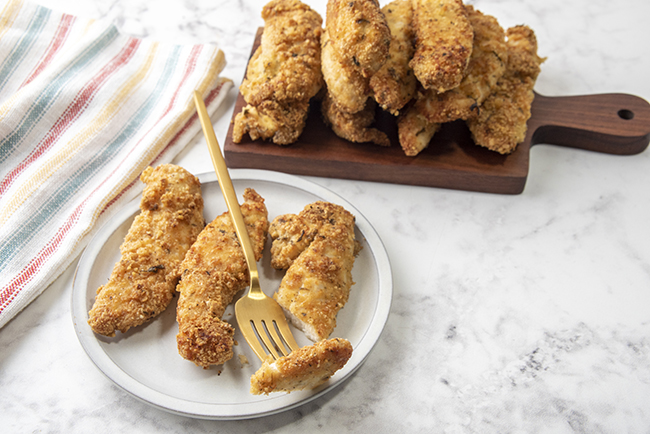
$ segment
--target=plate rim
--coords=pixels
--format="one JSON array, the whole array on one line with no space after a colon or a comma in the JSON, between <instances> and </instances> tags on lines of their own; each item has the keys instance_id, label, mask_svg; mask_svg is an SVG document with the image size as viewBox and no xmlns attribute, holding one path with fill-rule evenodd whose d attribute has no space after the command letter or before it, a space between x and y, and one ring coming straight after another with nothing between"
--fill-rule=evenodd
<instances>
[{"instance_id":1,"label":"plate rim","mask_svg":"<svg viewBox=\"0 0 650 434\"><path fill-rule=\"evenodd\" d=\"M350 202L327 188L304 178L286 173L257 169L230 169L231 179L241 181L246 180L263 181L287 185L310 193L324 200L337 203L355 215L357 228L362 234L369 246L377 269L378 295L375 309L368 326L348 363L329 381L313 390L295 392L279 395L269 395L265 401L227 404L204 403L168 395L143 384L113 363L94 333L81 329L87 326L86 298L88 278L96 257L117 227L116 222L120 224L139 209L139 196L126 204L97 231L84 250L77 265L73 279L71 301L71 312L75 333L86 354L100 371L112 382L138 400L168 412L192 418L216 420L239 420L256 418L284 412L305 404L323 395L343 383L361 367L380 338L389 317L393 294L393 276L389 258L382 240L370 222ZM218 181L215 172L196 174L202 185ZM257 411L248 411L245 407L255 407Z\"/></svg>"}]
</instances>

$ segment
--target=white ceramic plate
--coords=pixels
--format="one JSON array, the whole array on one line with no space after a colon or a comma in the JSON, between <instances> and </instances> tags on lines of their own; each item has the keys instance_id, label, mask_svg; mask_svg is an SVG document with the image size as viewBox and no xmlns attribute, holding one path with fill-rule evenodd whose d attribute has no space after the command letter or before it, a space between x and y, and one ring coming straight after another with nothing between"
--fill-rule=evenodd
<instances>
[{"instance_id":1,"label":"white ceramic plate","mask_svg":"<svg viewBox=\"0 0 650 434\"><path fill-rule=\"evenodd\" d=\"M273 414L299 406L322 395L341 383L360 367L377 341L386 323L392 298L392 275L387 254L379 237L368 221L349 203L329 190L296 176L261 170L235 169L230 172L240 200L245 187L252 187L265 199L270 220L281 214L300 212L306 205L318 200L324 200L341 205L355 215L357 236L363 247L353 266L354 285L348 302L339 313L332 337L347 338L353 346L353 355L346 365L324 384L313 390L257 396L249 394L250 378L261 364L238 331L234 337L239 344L234 348L235 356L222 366L204 370L185 360L178 354L176 344L175 299L165 312L148 323L110 339L94 334L87 323L89 311L93 304L97 288L107 281L114 264L119 260L119 248L139 208L139 198L130 203L97 233L83 253L75 275L72 297L72 312L75 331L85 351L100 370L119 386L139 399L167 411L195 418L214 419L245 419ZM208 222L227 209L214 173L200 175L205 206L204 215ZM269 295L278 288L283 273L274 270L270 265L269 242L259 267L262 289ZM301 346L311 344L302 333L294 329L295 338ZM237 328L232 305L223 317Z\"/></svg>"}]
</instances>

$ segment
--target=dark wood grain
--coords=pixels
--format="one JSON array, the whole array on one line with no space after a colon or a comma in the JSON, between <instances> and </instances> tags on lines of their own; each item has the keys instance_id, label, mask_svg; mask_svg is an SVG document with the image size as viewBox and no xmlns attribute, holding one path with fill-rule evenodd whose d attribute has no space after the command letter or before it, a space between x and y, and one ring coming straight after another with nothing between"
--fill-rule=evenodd
<instances>
[{"instance_id":1,"label":"dark wood grain","mask_svg":"<svg viewBox=\"0 0 650 434\"><path fill-rule=\"evenodd\" d=\"M626 94L608 94L562 97L548 97L536 94L525 140L511 155L504 156L475 145L464 122L460 121L447 124L436 134L427 148L415 157L405 157L397 140L395 118L378 110L376 126L390 136L392 147L384 148L371 144L352 143L338 137L323 123L318 103L313 101L305 130L297 142L287 146L279 146L268 142L252 141L247 137L239 144L232 143L232 122L224 143L224 154L229 167L265 169L294 174L434 187L504 194L519 194L524 190L529 168L530 147L537 144L565 146L618 155L632 155L644 151L650 141L650 104L641 98ZM245 102L239 93L233 115L240 112ZM252 50L259 46L259 32Z\"/></svg>"}]
</instances>

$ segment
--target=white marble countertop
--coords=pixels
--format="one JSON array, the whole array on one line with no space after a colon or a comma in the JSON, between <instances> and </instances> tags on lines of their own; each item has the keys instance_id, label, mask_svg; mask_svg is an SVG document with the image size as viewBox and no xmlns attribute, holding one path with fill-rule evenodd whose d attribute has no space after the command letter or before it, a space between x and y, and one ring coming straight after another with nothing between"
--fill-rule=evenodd
<instances>
[{"instance_id":1,"label":"white marble countertop","mask_svg":"<svg viewBox=\"0 0 650 434\"><path fill-rule=\"evenodd\" d=\"M650 151L633 156L615 156L539 144L532 149L528 181L523 194L511 196L309 177L353 203L378 231L388 251L394 277L394 299L384 333L366 362L350 379L330 393L296 409L272 416L244 421L195 420L163 412L133 398L104 376L85 354L74 333L70 309L72 283L76 262L46 291L0 331L0 430L4 432L151 432L155 433L358 432L510 433L648 433L650 425ZM477 0L468 2L496 17L504 27L524 23L537 31L540 55L548 57L535 88L547 96L623 92L650 99L650 25L650 3L645 0L545 0ZM120 30L132 35L182 43L217 43L223 48L229 65L222 74L240 84L264 0L167 0L163 2L140 0L39 0L45 6L81 16L113 19ZM213 170L203 141L199 136L177 160L196 174ZM218 138L225 137L235 100L235 90L214 119ZM307 2L324 15L325 0Z\"/></svg>"}]
</instances>

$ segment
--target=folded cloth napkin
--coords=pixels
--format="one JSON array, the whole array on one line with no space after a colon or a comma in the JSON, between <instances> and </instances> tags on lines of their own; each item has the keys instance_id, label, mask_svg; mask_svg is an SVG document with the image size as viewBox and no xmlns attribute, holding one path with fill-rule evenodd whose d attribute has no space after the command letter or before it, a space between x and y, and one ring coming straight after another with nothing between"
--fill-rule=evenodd
<instances>
[{"instance_id":1,"label":"folded cloth napkin","mask_svg":"<svg viewBox=\"0 0 650 434\"><path fill-rule=\"evenodd\" d=\"M78 18L19 0L10 0L0 14L0 328L33 300L70 265L101 225L143 190L138 177L147 166L170 162L200 130L192 97L195 88L203 97L211 115L233 85L231 80L218 76L225 65L224 53L213 45L174 45L122 35L111 23Z\"/></svg>"}]
</instances>

